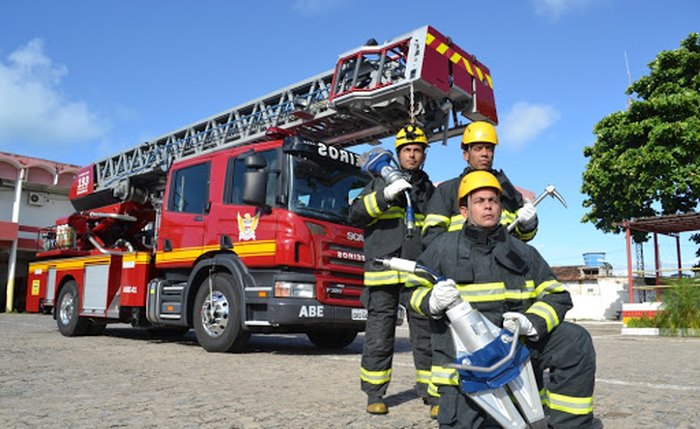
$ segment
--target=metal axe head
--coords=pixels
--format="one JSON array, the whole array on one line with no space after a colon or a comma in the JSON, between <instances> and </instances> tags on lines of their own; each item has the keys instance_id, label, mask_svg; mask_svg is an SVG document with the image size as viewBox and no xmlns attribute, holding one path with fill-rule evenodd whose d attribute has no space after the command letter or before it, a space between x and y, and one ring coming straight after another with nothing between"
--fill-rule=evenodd
<instances>
[{"instance_id":1,"label":"metal axe head","mask_svg":"<svg viewBox=\"0 0 700 429\"><path fill-rule=\"evenodd\" d=\"M566 208L568 208L567 204L564 199L562 195L557 191L553 185L549 185L545 187L545 193L555 198Z\"/></svg>"}]
</instances>

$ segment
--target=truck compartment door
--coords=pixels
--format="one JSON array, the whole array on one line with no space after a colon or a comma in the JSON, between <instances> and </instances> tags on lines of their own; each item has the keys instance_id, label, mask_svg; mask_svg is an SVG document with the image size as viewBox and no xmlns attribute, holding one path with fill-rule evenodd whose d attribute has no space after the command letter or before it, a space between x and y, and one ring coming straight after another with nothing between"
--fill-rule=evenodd
<instances>
[{"instance_id":1,"label":"truck compartment door","mask_svg":"<svg viewBox=\"0 0 700 429\"><path fill-rule=\"evenodd\" d=\"M107 307L107 297L109 278L109 264L100 264L98 265L86 265L84 269L84 282L81 315L104 315L104 312Z\"/></svg>"}]
</instances>

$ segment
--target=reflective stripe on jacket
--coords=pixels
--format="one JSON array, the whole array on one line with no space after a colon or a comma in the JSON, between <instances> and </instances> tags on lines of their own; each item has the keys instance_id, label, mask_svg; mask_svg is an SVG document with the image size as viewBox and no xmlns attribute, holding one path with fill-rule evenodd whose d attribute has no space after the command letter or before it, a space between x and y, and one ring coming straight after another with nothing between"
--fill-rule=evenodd
<instances>
[{"instance_id":1,"label":"reflective stripe on jacket","mask_svg":"<svg viewBox=\"0 0 700 429\"><path fill-rule=\"evenodd\" d=\"M457 177L444 182L438 186L428 204L425 221L421 233L423 237L423 244L426 248L437 236L445 232L461 230L465 220L460 213L457 197L458 190L461 179L472 170L468 167ZM491 170L503 188L503 193L501 201L503 210L500 223L505 226L510 225L517 217L517 212L524 204L522 196L501 170ZM523 241L529 241L536 235L537 227L531 230L521 230L516 224L513 233Z\"/></svg>"},{"instance_id":2,"label":"reflective stripe on jacket","mask_svg":"<svg viewBox=\"0 0 700 429\"><path fill-rule=\"evenodd\" d=\"M396 201L388 202L384 197L385 182L380 178L375 178L369 183L352 203L349 212L349 222L356 226L364 228L365 276L365 286L375 286L404 283L406 279L405 273L385 270L373 262L375 258L400 257L415 260L422 251L422 246L420 232L425 220L424 212L428 201L432 195L435 188L425 172L418 170L411 174L409 180L412 186L410 193L415 219L416 230L413 239L406 239L406 204L405 197L399 196Z\"/></svg>"},{"instance_id":3,"label":"reflective stripe on jacket","mask_svg":"<svg viewBox=\"0 0 700 429\"><path fill-rule=\"evenodd\" d=\"M551 269L536 249L511 236L502 226L490 232L466 224L462 230L443 234L436 238L419 258L417 263L455 281L461 298L467 301L497 326L502 326L502 314L509 311L524 313L532 322L540 337L544 337L560 324L566 313L572 306L571 297L555 277ZM448 372L431 381L436 384L454 384L454 375L446 366L454 360L456 352L444 317L435 321L437 333L433 335L434 358L433 364ZM409 275L406 285L415 287L410 300L411 308L424 315L429 315L429 298L432 288L432 283L417 275Z\"/></svg>"}]
</instances>

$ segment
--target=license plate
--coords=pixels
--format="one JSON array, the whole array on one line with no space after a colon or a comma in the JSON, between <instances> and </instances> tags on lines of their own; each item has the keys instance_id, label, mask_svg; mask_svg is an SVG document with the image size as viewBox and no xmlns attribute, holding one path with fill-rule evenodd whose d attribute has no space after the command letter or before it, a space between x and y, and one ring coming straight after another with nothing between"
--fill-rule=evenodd
<instances>
[{"instance_id":1,"label":"license plate","mask_svg":"<svg viewBox=\"0 0 700 429\"><path fill-rule=\"evenodd\" d=\"M351 316L353 321L354 320L367 320L367 310L365 309L352 309Z\"/></svg>"}]
</instances>

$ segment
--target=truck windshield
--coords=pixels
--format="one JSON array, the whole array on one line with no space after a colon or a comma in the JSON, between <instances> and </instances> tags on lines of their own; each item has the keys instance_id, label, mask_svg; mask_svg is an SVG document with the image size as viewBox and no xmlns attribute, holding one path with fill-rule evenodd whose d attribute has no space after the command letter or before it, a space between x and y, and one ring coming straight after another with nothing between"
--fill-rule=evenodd
<instances>
[{"instance_id":1,"label":"truck windshield","mask_svg":"<svg viewBox=\"0 0 700 429\"><path fill-rule=\"evenodd\" d=\"M328 165L321 165L317 161L292 155L292 175L289 208L293 212L309 217L341 223L347 223L349 206L369 181L369 177L362 173L358 168L348 165L332 163Z\"/></svg>"}]
</instances>

